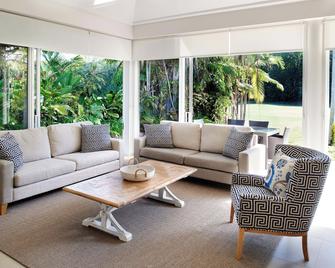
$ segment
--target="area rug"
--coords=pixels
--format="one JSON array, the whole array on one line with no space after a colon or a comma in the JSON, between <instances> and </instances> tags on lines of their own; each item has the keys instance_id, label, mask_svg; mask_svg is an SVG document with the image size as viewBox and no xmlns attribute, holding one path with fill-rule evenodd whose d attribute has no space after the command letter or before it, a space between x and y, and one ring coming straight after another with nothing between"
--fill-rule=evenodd
<instances>
[{"instance_id":1,"label":"area rug","mask_svg":"<svg viewBox=\"0 0 335 268\"><path fill-rule=\"evenodd\" d=\"M214 183L209 183L192 179L187 179L174 184L170 187L178 197L184 200L186 204L184 208L178 208L149 199L142 199L115 212L115 216L126 229L133 234L133 240L127 243L96 229L84 227L80 224L84 218L95 215L99 209L97 203L85 199L59 190L10 205L7 215L0 217L0 250L29 267L134 267L264 267L271 259L271 253L281 239L277 237L256 235L250 234L245 237L244 256L240 262L234 259L237 235L237 223L229 224L230 198L229 187Z\"/></svg>"}]
</instances>

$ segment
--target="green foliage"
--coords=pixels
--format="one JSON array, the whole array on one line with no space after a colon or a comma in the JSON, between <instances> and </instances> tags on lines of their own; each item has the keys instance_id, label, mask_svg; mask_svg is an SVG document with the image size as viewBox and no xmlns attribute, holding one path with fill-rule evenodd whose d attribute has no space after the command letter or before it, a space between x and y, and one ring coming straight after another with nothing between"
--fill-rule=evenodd
<instances>
[{"instance_id":1,"label":"green foliage","mask_svg":"<svg viewBox=\"0 0 335 268\"><path fill-rule=\"evenodd\" d=\"M48 125L56 123L67 123L87 120L91 121L95 124L109 124L113 136L121 136L123 127L122 118L122 63L112 60L90 60L80 56L68 58L57 52L48 52L44 51L41 67L41 125Z\"/></svg>"},{"instance_id":2,"label":"green foliage","mask_svg":"<svg viewBox=\"0 0 335 268\"><path fill-rule=\"evenodd\" d=\"M335 123L333 123L331 129L331 142L332 146L335 146Z\"/></svg>"}]
</instances>

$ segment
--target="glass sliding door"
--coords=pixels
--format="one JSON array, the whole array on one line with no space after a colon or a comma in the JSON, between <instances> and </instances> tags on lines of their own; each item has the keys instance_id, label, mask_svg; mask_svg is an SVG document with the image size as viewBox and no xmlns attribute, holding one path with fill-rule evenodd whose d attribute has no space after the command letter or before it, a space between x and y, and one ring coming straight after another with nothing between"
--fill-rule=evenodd
<instances>
[{"instance_id":1,"label":"glass sliding door","mask_svg":"<svg viewBox=\"0 0 335 268\"><path fill-rule=\"evenodd\" d=\"M1 91L0 98L0 129L3 130L22 129L27 128L28 120L28 104L27 95L28 73L28 48L15 46L4 44L0 44L0 87Z\"/></svg>"},{"instance_id":2,"label":"glass sliding door","mask_svg":"<svg viewBox=\"0 0 335 268\"><path fill-rule=\"evenodd\" d=\"M144 61L140 63L140 115L141 131L143 131L143 124L158 123L162 120L178 121L179 84L179 59L170 59L168 60L156 60Z\"/></svg>"}]
</instances>

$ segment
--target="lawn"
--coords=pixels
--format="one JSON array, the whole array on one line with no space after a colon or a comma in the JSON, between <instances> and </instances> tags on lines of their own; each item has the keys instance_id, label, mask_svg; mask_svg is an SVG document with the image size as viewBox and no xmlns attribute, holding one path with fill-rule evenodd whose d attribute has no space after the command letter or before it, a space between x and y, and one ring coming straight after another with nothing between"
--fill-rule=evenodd
<instances>
[{"instance_id":1,"label":"lawn","mask_svg":"<svg viewBox=\"0 0 335 268\"><path fill-rule=\"evenodd\" d=\"M269 127L279 128L281 133L283 133L285 127L290 127L291 131L289 135L289 144L303 144L302 129L302 106L295 106L286 104L278 103L272 104L248 104L247 109L247 113L246 120L254 120L269 121Z\"/></svg>"}]
</instances>

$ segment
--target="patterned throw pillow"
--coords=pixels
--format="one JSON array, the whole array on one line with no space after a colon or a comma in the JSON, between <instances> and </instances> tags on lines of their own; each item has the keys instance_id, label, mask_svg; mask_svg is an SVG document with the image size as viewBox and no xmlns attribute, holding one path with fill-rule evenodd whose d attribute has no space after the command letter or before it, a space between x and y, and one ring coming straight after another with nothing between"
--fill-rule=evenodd
<instances>
[{"instance_id":1,"label":"patterned throw pillow","mask_svg":"<svg viewBox=\"0 0 335 268\"><path fill-rule=\"evenodd\" d=\"M283 153L280 149L274 156L273 160L268 172L267 176L264 181L264 187L269 189L271 191L276 195L282 197L286 198L286 190L288 182L291 178L295 162L295 159L291 158Z\"/></svg>"},{"instance_id":2,"label":"patterned throw pillow","mask_svg":"<svg viewBox=\"0 0 335 268\"><path fill-rule=\"evenodd\" d=\"M23 164L23 153L20 147L15 138L12 134L8 133L7 133L0 137L0 159L4 160L11 161L14 163L14 172L16 172Z\"/></svg>"},{"instance_id":3,"label":"patterned throw pillow","mask_svg":"<svg viewBox=\"0 0 335 268\"><path fill-rule=\"evenodd\" d=\"M173 148L172 134L171 131L171 124L154 124L150 125L146 124L144 126L147 146L152 147L169 148Z\"/></svg>"},{"instance_id":4,"label":"patterned throw pillow","mask_svg":"<svg viewBox=\"0 0 335 268\"><path fill-rule=\"evenodd\" d=\"M82 152L90 152L97 151L108 150L112 149L111 144L111 138L109 132L109 130L110 126L106 124L104 125L81 125L82 142L81 147Z\"/></svg>"},{"instance_id":5,"label":"patterned throw pillow","mask_svg":"<svg viewBox=\"0 0 335 268\"><path fill-rule=\"evenodd\" d=\"M250 143L253 136L253 132L239 131L235 128L232 128L223 149L223 155L237 160L239 159L239 153L247 149L247 148Z\"/></svg>"}]
</instances>

